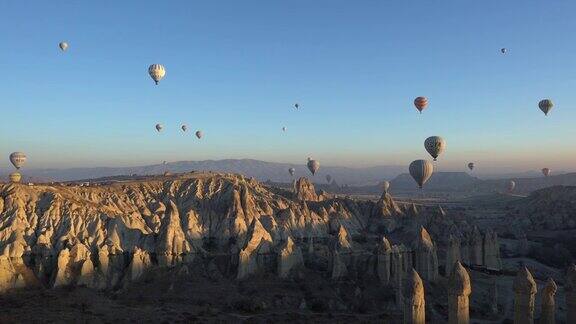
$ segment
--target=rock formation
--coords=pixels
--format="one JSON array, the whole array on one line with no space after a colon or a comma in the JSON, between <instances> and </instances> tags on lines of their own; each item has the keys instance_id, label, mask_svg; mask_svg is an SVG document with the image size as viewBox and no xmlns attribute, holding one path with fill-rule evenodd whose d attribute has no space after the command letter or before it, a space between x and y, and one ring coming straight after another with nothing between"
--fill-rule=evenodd
<instances>
[{"instance_id":1,"label":"rock formation","mask_svg":"<svg viewBox=\"0 0 576 324\"><path fill-rule=\"evenodd\" d=\"M565 284L564 288L566 295L567 317L567 323L576 323L576 264L571 264L567 270Z\"/></svg>"},{"instance_id":2,"label":"rock formation","mask_svg":"<svg viewBox=\"0 0 576 324\"><path fill-rule=\"evenodd\" d=\"M472 292L470 278L468 273L464 267L462 266L460 262L456 262L451 272L448 283L448 295L449 317L449 324L467 324L470 322L469 311L469 296Z\"/></svg>"},{"instance_id":3,"label":"rock formation","mask_svg":"<svg viewBox=\"0 0 576 324\"><path fill-rule=\"evenodd\" d=\"M425 302L424 285L417 271L413 269L411 273L408 277L403 290L404 302L404 324L425 324Z\"/></svg>"},{"instance_id":4,"label":"rock formation","mask_svg":"<svg viewBox=\"0 0 576 324\"><path fill-rule=\"evenodd\" d=\"M298 246L297 247L290 236L286 241L278 254L278 275L282 278L287 278L290 272L294 269L303 265L304 262L301 250Z\"/></svg>"},{"instance_id":5,"label":"rock formation","mask_svg":"<svg viewBox=\"0 0 576 324\"><path fill-rule=\"evenodd\" d=\"M531 274L527 268L523 267L518 273L514 281L513 288L515 293L514 302L514 324L530 324L534 323L534 311L535 297L537 290L537 286Z\"/></svg>"},{"instance_id":6,"label":"rock formation","mask_svg":"<svg viewBox=\"0 0 576 324\"><path fill-rule=\"evenodd\" d=\"M558 288L556 284L552 278L549 278L542 292L541 309L541 313L539 323L542 324L555 324L555 295Z\"/></svg>"},{"instance_id":7,"label":"rock formation","mask_svg":"<svg viewBox=\"0 0 576 324\"><path fill-rule=\"evenodd\" d=\"M295 192L299 200L308 201L319 201L319 197L316 192L315 189L314 185L306 178L304 177L300 177L295 183Z\"/></svg>"},{"instance_id":8,"label":"rock formation","mask_svg":"<svg viewBox=\"0 0 576 324\"><path fill-rule=\"evenodd\" d=\"M387 285L390 283L391 269L391 260L392 248L389 242L386 237L382 237L381 241L377 248L377 268L376 272L380 281L383 285Z\"/></svg>"},{"instance_id":9,"label":"rock formation","mask_svg":"<svg viewBox=\"0 0 576 324\"><path fill-rule=\"evenodd\" d=\"M461 261L460 254L460 242L459 238L453 235L450 235L447 248L446 255L446 261L445 265L446 275L450 276L452 270L457 262Z\"/></svg>"},{"instance_id":10,"label":"rock formation","mask_svg":"<svg viewBox=\"0 0 576 324\"><path fill-rule=\"evenodd\" d=\"M469 241L469 252L470 254L469 261L471 265L483 265L483 239L479 229L475 226Z\"/></svg>"},{"instance_id":11,"label":"rock formation","mask_svg":"<svg viewBox=\"0 0 576 324\"><path fill-rule=\"evenodd\" d=\"M501 270L502 266L500 254L500 247L497 233L493 231L489 228L485 232L483 244L483 265L490 269L497 270Z\"/></svg>"},{"instance_id":12,"label":"rock formation","mask_svg":"<svg viewBox=\"0 0 576 324\"><path fill-rule=\"evenodd\" d=\"M414 267L422 277L424 280L435 281L438 276L438 262L436 248L429 234L425 228L421 227L414 243L413 246L415 258L414 263Z\"/></svg>"},{"instance_id":13,"label":"rock formation","mask_svg":"<svg viewBox=\"0 0 576 324\"><path fill-rule=\"evenodd\" d=\"M262 265L260 255L263 254L267 254L271 252L273 240L270 234L265 230L260 221L256 218L254 218L250 226L244 246L239 253L238 273L237 278L242 279L259 271Z\"/></svg>"}]
</instances>

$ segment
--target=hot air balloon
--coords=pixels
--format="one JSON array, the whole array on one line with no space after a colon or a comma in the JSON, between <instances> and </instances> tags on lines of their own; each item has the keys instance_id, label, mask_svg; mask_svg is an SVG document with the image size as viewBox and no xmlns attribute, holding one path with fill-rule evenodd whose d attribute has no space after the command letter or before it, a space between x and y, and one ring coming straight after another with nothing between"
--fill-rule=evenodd
<instances>
[{"instance_id":1,"label":"hot air balloon","mask_svg":"<svg viewBox=\"0 0 576 324\"><path fill-rule=\"evenodd\" d=\"M310 171L313 175L319 170L320 164L319 162L310 158L308 158L308 161L307 166Z\"/></svg>"},{"instance_id":2,"label":"hot air balloon","mask_svg":"<svg viewBox=\"0 0 576 324\"><path fill-rule=\"evenodd\" d=\"M431 136L426 139L424 145L426 150L434 159L434 161L436 161L438 156L444 151L446 147L446 143L444 139L438 136Z\"/></svg>"},{"instance_id":3,"label":"hot air balloon","mask_svg":"<svg viewBox=\"0 0 576 324\"><path fill-rule=\"evenodd\" d=\"M423 186L427 181L432 176L434 167L433 163L427 160L414 160L409 166L409 172L418 185L421 190Z\"/></svg>"},{"instance_id":4,"label":"hot air balloon","mask_svg":"<svg viewBox=\"0 0 576 324\"><path fill-rule=\"evenodd\" d=\"M508 183L508 192L513 192L516 186L516 185L515 181L511 180Z\"/></svg>"},{"instance_id":5,"label":"hot air balloon","mask_svg":"<svg viewBox=\"0 0 576 324\"><path fill-rule=\"evenodd\" d=\"M428 99L425 97L418 97L414 100L414 104L417 110L418 110L421 114L423 110L427 108L428 104Z\"/></svg>"},{"instance_id":6,"label":"hot air balloon","mask_svg":"<svg viewBox=\"0 0 576 324\"><path fill-rule=\"evenodd\" d=\"M549 112L550 112L554 105L551 99L544 99L540 101L538 105L541 111L545 113L546 117L547 116Z\"/></svg>"},{"instance_id":7,"label":"hot air balloon","mask_svg":"<svg viewBox=\"0 0 576 324\"><path fill-rule=\"evenodd\" d=\"M295 169L293 168L289 168L289 170L288 170L291 176L294 176L295 172Z\"/></svg>"},{"instance_id":8,"label":"hot air balloon","mask_svg":"<svg viewBox=\"0 0 576 324\"><path fill-rule=\"evenodd\" d=\"M69 46L68 45L66 42L61 42L59 43L59 47L62 51L66 51Z\"/></svg>"},{"instance_id":9,"label":"hot air balloon","mask_svg":"<svg viewBox=\"0 0 576 324\"><path fill-rule=\"evenodd\" d=\"M199 139L201 139L203 136L203 132L199 130L195 132L196 137Z\"/></svg>"},{"instance_id":10,"label":"hot air balloon","mask_svg":"<svg viewBox=\"0 0 576 324\"><path fill-rule=\"evenodd\" d=\"M185 132L187 131L187 125L183 124L181 127L182 131Z\"/></svg>"},{"instance_id":11,"label":"hot air balloon","mask_svg":"<svg viewBox=\"0 0 576 324\"><path fill-rule=\"evenodd\" d=\"M14 166L16 169L20 169L25 163L27 159L26 155L24 153L20 152L15 152L9 155L11 156L9 157L10 161Z\"/></svg>"},{"instance_id":12,"label":"hot air balloon","mask_svg":"<svg viewBox=\"0 0 576 324\"><path fill-rule=\"evenodd\" d=\"M467 163L469 164L467 165L470 170L473 170L475 166L476 165L472 162L469 162L471 163Z\"/></svg>"},{"instance_id":13,"label":"hot air balloon","mask_svg":"<svg viewBox=\"0 0 576 324\"><path fill-rule=\"evenodd\" d=\"M282 127L282 131L285 132L286 132L287 128L286 127Z\"/></svg>"},{"instance_id":14,"label":"hot air balloon","mask_svg":"<svg viewBox=\"0 0 576 324\"><path fill-rule=\"evenodd\" d=\"M331 183L332 179L333 178L329 175L326 175L326 181L329 183Z\"/></svg>"},{"instance_id":15,"label":"hot air balloon","mask_svg":"<svg viewBox=\"0 0 576 324\"><path fill-rule=\"evenodd\" d=\"M541 170L544 176L547 177L550 175L551 171L549 168L544 168Z\"/></svg>"},{"instance_id":16,"label":"hot air balloon","mask_svg":"<svg viewBox=\"0 0 576 324\"><path fill-rule=\"evenodd\" d=\"M164 67L160 64L154 64L150 65L148 70L150 77L154 80L156 85L158 85L159 81L165 76L166 72Z\"/></svg>"},{"instance_id":17,"label":"hot air balloon","mask_svg":"<svg viewBox=\"0 0 576 324\"><path fill-rule=\"evenodd\" d=\"M299 104L297 103L294 104L295 109L299 109Z\"/></svg>"},{"instance_id":18,"label":"hot air balloon","mask_svg":"<svg viewBox=\"0 0 576 324\"><path fill-rule=\"evenodd\" d=\"M9 175L9 178L10 182L14 183L18 183L20 182L22 177L20 173L18 172L14 172Z\"/></svg>"},{"instance_id":19,"label":"hot air balloon","mask_svg":"<svg viewBox=\"0 0 576 324\"><path fill-rule=\"evenodd\" d=\"M390 187L390 182L388 181L384 181L383 184L383 189L384 193L388 193L388 191Z\"/></svg>"},{"instance_id":20,"label":"hot air balloon","mask_svg":"<svg viewBox=\"0 0 576 324\"><path fill-rule=\"evenodd\" d=\"M156 124L155 127L158 132L161 132L163 128L163 125L161 124Z\"/></svg>"},{"instance_id":21,"label":"hot air balloon","mask_svg":"<svg viewBox=\"0 0 576 324\"><path fill-rule=\"evenodd\" d=\"M502 54L506 54L507 53L507 49L505 48L501 48L501 50L500 50Z\"/></svg>"},{"instance_id":22,"label":"hot air balloon","mask_svg":"<svg viewBox=\"0 0 576 324\"><path fill-rule=\"evenodd\" d=\"M167 161L163 161L163 165L167 165Z\"/></svg>"}]
</instances>

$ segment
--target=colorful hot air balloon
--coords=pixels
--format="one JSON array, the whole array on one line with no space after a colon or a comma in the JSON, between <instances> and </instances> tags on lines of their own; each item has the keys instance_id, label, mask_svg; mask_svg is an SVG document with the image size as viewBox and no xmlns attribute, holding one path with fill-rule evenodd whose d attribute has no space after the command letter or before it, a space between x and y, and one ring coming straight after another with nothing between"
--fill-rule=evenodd
<instances>
[{"instance_id":1,"label":"colorful hot air balloon","mask_svg":"<svg viewBox=\"0 0 576 324\"><path fill-rule=\"evenodd\" d=\"M66 51L69 46L68 45L66 42L61 42L59 43L59 47L62 51Z\"/></svg>"},{"instance_id":2,"label":"colorful hot air balloon","mask_svg":"<svg viewBox=\"0 0 576 324\"><path fill-rule=\"evenodd\" d=\"M158 132L161 132L163 128L163 125L161 124L156 124L155 127Z\"/></svg>"},{"instance_id":3,"label":"colorful hot air balloon","mask_svg":"<svg viewBox=\"0 0 576 324\"><path fill-rule=\"evenodd\" d=\"M9 175L9 178L10 182L14 183L18 183L20 182L22 177L20 173L18 172L14 172Z\"/></svg>"},{"instance_id":4,"label":"colorful hot air balloon","mask_svg":"<svg viewBox=\"0 0 576 324\"><path fill-rule=\"evenodd\" d=\"M550 111L551 111L554 105L551 99L544 99L540 101L538 105L541 111L545 113L546 117Z\"/></svg>"},{"instance_id":5,"label":"colorful hot air balloon","mask_svg":"<svg viewBox=\"0 0 576 324\"><path fill-rule=\"evenodd\" d=\"M310 158L308 158L308 161L307 166L310 171L313 175L319 170L320 164L319 162Z\"/></svg>"},{"instance_id":6,"label":"colorful hot air balloon","mask_svg":"<svg viewBox=\"0 0 576 324\"><path fill-rule=\"evenodd\" d=\"M423 186L427 181L432 176L434 167L433 163L427 160L414 160L409 166L409 172L418 185L421 190Z\"/></svg>"},{"instance_id":7,"label":"colorful hot air balloon","mask_svg":"<svg viewBox=\"0 0 576 324\"><path fill-rule=\"evenodd\" d=\"M551 171L549 168L544 168L541 170L544 176L547 177L550 175Z\"/></svg>"},{"instance_id":8,"label":"colorful hot air balloon","mask_svg":"<svg viewBox=\"0 0 576 324\"><path fill-rule=\"evenodd\" d=\"M164 77L166 73L164 66L160 64L153 64L151 65L150 65L148 70L150 77L154 80L156 85L158 85L159 81L164 78Z\"/></svg>"},{"instance_id":9,"label":"colorful hot air balloon","mask_svg":"<svg viewBox=\"0 0 576 324\"><path fill-rule=\"evenodd\" d=\"M9 155L11 156L9 157L10 161L14 166L17 169L19 169L26 163L27 159L26 155L24 153L20 152L15 152Z\"/></svg>"},{"instance_id":10,"label":"colorful hot air balloon","mask_svg":"<svg viewBox=\"0 0 576 324\"><path fill-rule=\"evenodd\" d=\"M289 168L289 170L288 170L291 176L294 176L295 172L295 169L293 168Z\"/></svg>"},{"instance_id":11,"label":"colorful hot air balloon","mask_svg":"<svg viewBox=\"0 0 576 324\"><path fill-rule=\"evenodd\" d=\"M326 181L329 183L331 183L332 179L333 178L329 175L326 175Z\"/></svg>"},{"instance_id":12,"label":"colorful hot air balloon","mask_svg":"<svg viewBox=\"0 0 576 324\"><path fill-rule=\"evenodd\" d=\"M199 130L195 132L196 137L199 139L201 139L203 136L203 132Z\"/></svg>"},{"instance_id":13,"label":"colorful hot air balloon","mask_svg":"<svg viewBox=\"0 0 576 324\"><path fill-rule=\"evenodd\" d=\"M436 161L438 156L444 151L446 147L446 143L444 139L438 136L431 136L426 139L424 145L426 150L434 159L434 161Z\"/></svg>"},{"instance_id":14,"label":"colorful hot air balloon","mask_svg":"<svg viewBox=\"0 0 576 324\"><path fill-rule=\"evenodd\" d=\"M470 170L473 170L475 166L476 165L472 162L469 162L471 163L467 163L469 164L467 165Z\"/></svg>"},{"instance_id":15,"label":"colorful hot air balloon","mask_svg":"<svg viewBox=\"0 0 576 324\"><path fill-rule=\"evenodd\" d=\"M516 185L515 181L511 180L508 183L508 188L507 188L509 193L513 192L516 186Z\"/></svg>"},{"instance_id":16,"label":"colorful hot air balloon","mask_svg":"<svg viewBox=\"0 0 576 324\"><path fill-rule=\"evenodd\" d=\"M388 181L384 181L383 184L383 189L384 193L388 193L388 191L390 187L390 182Z\"/></svg>"},{"instance_id":17,"label":"colorful hot air balloon","mask_svg":"<svg viewBox=\"0 0 576 324\"><path fill-rule=\"evenodd\" d=\"M425 97L418 97L414 100L414 104L417 110L418 110L421 114L423 110L427 108L428 104L428 99Z\"/></svg>"},{"instance_id":18,"label":"colorful hot air balloon","mask_svg":"<svg viewBox=\"0 0 576 324\"><path fill-rule=\"evenodd\" d=\"M187 125L183 124L181 127L182 131L185 132L187 131Z\"/></svg>"}]
</instances>

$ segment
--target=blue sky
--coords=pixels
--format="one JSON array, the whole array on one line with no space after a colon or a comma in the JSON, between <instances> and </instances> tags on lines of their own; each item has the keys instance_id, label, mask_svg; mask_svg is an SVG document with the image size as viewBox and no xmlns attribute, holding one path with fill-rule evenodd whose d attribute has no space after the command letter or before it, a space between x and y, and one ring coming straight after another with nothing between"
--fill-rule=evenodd
<instances>
[{"instance_id":1,"label":"blue sky","mask_svg":"<svg viewBox=\"0 0 576 324\"><path fill-rule=\"evenodd\" d=\"M427 157L422 142L430 135L444 136L449 147L438 166L446 170L463 170L468 160L490 168L534 169L544 166L569 171L576 156L572 140L576 135L576 112L572 109L576 86L575 1L345 1L341 0L247 1L27 1L5 0L0 3L1 68L3 72L0 139L1 168L8 168L7 155L18 150L28 153L30 167L112 166L139 165L163 161L240 158L303 163L311 155L326 165L407 165L411 160ZM157 87L146 73L149 65L156 62L165 65L168 74ZM536 107L541 98L551 98L557 105L547 118ZM430 107L420 116L411 103L416 96L428 96ZM65 39L71 46L65 54L56 45ZM192 135L195 129L202 129L206 135L200 142ZM153 130L158 121L166 126L160 135ZM182 122L191 129L185 136L178 130ZM302 106L299 112L291 108L296 101ZM499 54L502 47L510 49L507 55Z\"/></svg>"}]
</instances>

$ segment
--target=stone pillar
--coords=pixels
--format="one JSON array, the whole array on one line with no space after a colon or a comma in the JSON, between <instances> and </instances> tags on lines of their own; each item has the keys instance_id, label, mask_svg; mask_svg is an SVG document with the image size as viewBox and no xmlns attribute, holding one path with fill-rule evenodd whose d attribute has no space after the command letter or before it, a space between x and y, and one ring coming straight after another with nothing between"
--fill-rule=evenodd
<instances>
[{"instance_id":1,"label":"stone pillar","mask_svg":"<svg viewBox=\"0 0 576 324\"><path fill-rule=\"evenodd\" d=\"M460 262L456 262L453 267L448 283L448 296L449 318L449 324L467 324L470 322L469 313L469 296L471 292L471 284L469 275L466 269L462 266Z\"/></svg>"},{"instance_id":2,"label":"stone pillar","mask_svg":"<svg viewBox=\"0 0 576 324\"><path fill-rule=\"evenodd\" d=\"M412 269L412 273L408 276L404 290L404 324L425 324L425 299L423 282L416 270Z\"/></svg>"},{"instance_id":3,"label":"stone pillar","mask_svg":"<svg viewBox=\"0 0 576 324\"><path fill-rule=\"evenodd\" d=\"M431 281L437 280L438 276L438 264L436 247L427 230L423 227L421 227L417 237L413 244L414 254L415 258L414 263L414 267L421 275L424 280Z\"/></svg>"},{"instance_id":4,"label":"stone pillar","mask_svg":"<svg viewBox=\"0 0 576 324\"><path fill-rule=\"evenodd\" d=\"M472 233L470 244L470 265L483 265L483 239L479 229L475 226Z\"/></svg>"},{"instance_id":5,"label":"stone pillar","mask_svg":"<svg viewBox=\"0 0 576 324\"><path fill-rule=\"evenodd\" d=\"M492 230L488 228L485 233L484 239L483 252L483 263L486 268L494 270L501 270L502 266L500 254L500 249L498 237L497 233Z\"/></svg>"},{"instance_id":6,"label":"stone pillar","mask_svg":"<svg viewBox=\"0 0 576 324\"><path fill-rule=\"evenodd\" d=\"M455 264L461 260L460 253L460 241L458 237L451 235L449 237L448 248L446 252L446 256L445 271L446 276L449 277L453 269Z\"/></svg>"},{"instance_id":7,"label":"stone pillar","mask_svg":"<svg viewBox=\"0 0 576 324\"><path fill-rule=\"evenodd\" d=\"M402 285L403 277L403 273L404 275L402 264L403 264L402 255L397 245L392 246L391 261L391 282L395 288L395 292L396 304L399 308L403 307Z\"/></svg>"},{"instance_id":8,"label":"stone pillar","mask_svg":"<svg viewBox=\"0 0 576 324\"><path fill-rule=\"evenodd\" d=\"M391 267L391 246L389 242L386 237L382 237L380 244L378 245L377 254L377 274L380 281L383 285L387 285L390 283Z\"/></svg>"},{"instance_id":9,"label":"stone pillar","mask_svg":"<svg viewBox=\"0 0 576 324\"><path fill-rule=\"evenodd\" d=\"M557 286L553 279L549 278L546 285L542 291L541 316L539 322L541 324L555 324L555 295L557 291Z\"/></svg>"},{"instance_id":10,"label":"stone pillar","mask_svg":"<svg viewBox=\"0 0 576 324\"><path fill-rule=\"evenodd\" d=\"M566 295L567 317L567 323L576 323L576 264L571 264L567 271L565 283L565 288L564 288Z\"/></svg>"},{"instance_id":11,"label":"stone pillar","mask_svg":"<svg viewBox=\"0 0 576 324\"><path fill-rule=\"evenodd\" d=\"M534 324L534 309L535 295L537 291L537 286L531 274L527 268L523 267L518 273L514 281L513 286L515 294L514 305L514 324Z\"/></svg>"}]
</instances>

